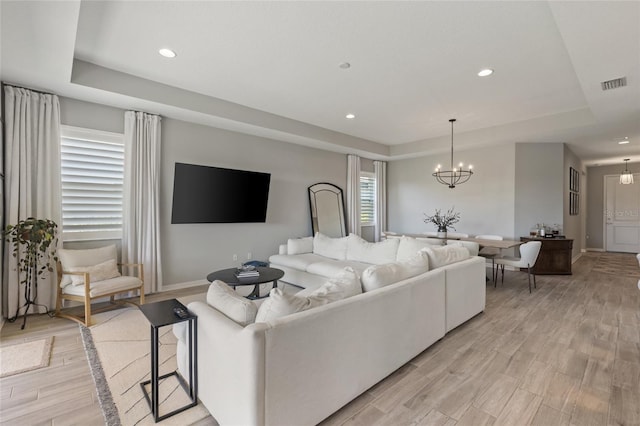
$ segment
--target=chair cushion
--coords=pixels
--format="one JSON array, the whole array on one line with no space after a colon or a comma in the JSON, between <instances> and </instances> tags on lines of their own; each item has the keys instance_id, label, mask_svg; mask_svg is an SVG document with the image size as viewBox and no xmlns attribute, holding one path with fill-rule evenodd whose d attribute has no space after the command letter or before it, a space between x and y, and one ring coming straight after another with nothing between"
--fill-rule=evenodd
<instances>
[{"instance_id":1,"label":"chair cushion","mask_svg":"<svg viewBox=\"0 0 640 426\"><path fill-rule=\"evenodd\" d=\"M273 265L280 265L298 270L305 271L309 265L314 263L326 261L326 257L315 254L309 253L304 254L290 255L273 255L269 257L269 262Z\"/></svg>"},{"instance_id":2,"label":"chair cushion","mask_svg":"<svg viewBox=\"0 0 640 426\"><path fill-rule=\"evenodd\" d=\"M63 270L68 270L69 268L93 266L111 259L117 260L117 250L115 244L107 246L93 249L84 249L80 250L68 249L58 249L57 252ZM65 286L71 284L72 280L71 276L65 274L62 278L61 286Z\"/></svg>"},{"instance_id":3,"label":"chair cushion","mask_svg":"<svg viewBox=\"0 0 640 426\"><path fill-rule=\"evenodd\" d=\"M383 265L373 265L366 269L362 274L362 287L365 292L371 291L424 273L429 270L429 260L426 252L420 252L403 262L396 262Z\"/></svg>"},{"instance_id":4,"label":"chair cushion","mask_svg":"<svg viewBox=\"0 0 640 426\"><path fill-rule=\"evenodd\" d=\"M331 261L315 262L306 267L306 272L313 274L322 276L327 278L331 278L341 273L345 267L351 267L360 275L370 264L360 262L344 260L345 261Z\"/></svg>"},{"instance_id":5,"label":"chair cushion","mask_svg":"<svg viewBox=\"0 0 640 426\"><path fill-rule=\"evenodd\" d=\"M379 265L396 261L399 239L389 239L374 243L369 242L354 234L350 234L347 240L347 248L346 259L349 260Z\"/></svg>"},{"instance_id":6,"label":"chair cushion","mask_svg":"<svg viewBox=\"0 0 640 426\"><path fill-rule=\"evenodd\" d=\"M215 280L210 284L207 294L207 303L214 308L240 325L245 326L254 322L258 309L255 303L239 295L227 284L219 280Z\"/></svg>"},{"instance_id":7,"label":"chair cushion","mask_svg":"<svg viewBox=\"0 0 640 426\"><path fill-rule=\"evenodd\" d=\"M289 239L287 243L287 254L292 255L302 254L307 253L313 253L313 237L306 237L302 238Z\"/></svg>"},{"instance_id":8,"label":"chair cushion","mask_svg":"<svg viewBox=\"0 0 640 426\"><path fill-rule=\"evenodd\" d=\"M85 273L89 273L90 282L96 282L121 276L121 274L119 270L115 259L111 259L93 266L88 266L70 267L64 270L66 272ZM69 275L72 285L84 285L84 275Z\"/></svg>"},{"instance_id":9,"label":"chair cushion","mask_svg":"<svg viewBox=\"0 0 640 426\"><path fill-rule=\"evenodd\" d=\"M119 277L90 283L90 297L92 298L119 292L123 292L129 290L139 290L143 282L136 277L126 276L121 276ZM62 289L63 294L66 294L80 296L84 296L85 292L85 286L83 285L78 286L72 285L67 285Z\"/></svg>"},{"instance_id":10,"label":"chair cushion","mask_svg":"<svg viewBox=\"0 0 640 426\"><path fill-rule=\"evenodd\" d=\"M468 259L470 256L469 250L464 247L457 245L447 245L447 246L427 248L422 250L426 252L429 259L429 264L431 269L437 268Z\"/></svg>"},{"instance_id":11,"label":"chair cushion","mask_svg":"<svg viewBox=\"0 0 640 426\"><path fill-rule=\"evenodd\" d=\"M348 237L334 238L329 237L319 232L315 236L313 242L313 253L332 259L341 260L346 260L347 244Z\"/></svg>"}]
</instances>

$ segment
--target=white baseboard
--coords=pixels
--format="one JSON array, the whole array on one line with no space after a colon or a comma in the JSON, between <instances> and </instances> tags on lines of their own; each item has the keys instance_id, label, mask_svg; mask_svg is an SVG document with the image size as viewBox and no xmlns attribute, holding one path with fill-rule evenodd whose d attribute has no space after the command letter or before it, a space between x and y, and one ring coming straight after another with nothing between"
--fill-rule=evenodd
<instances>
[{"instance_id":1,"label":"white baseboard","mask_svg":"<svg viewBox=\"0 0 640 426\"><path fill-rule=\"evenodd\" d=\"M202 280L197 280L188 282L178 283L167 285L163 285L161 290L160 291L160 292L176 290L192 287L204 285L209 284L209 282L205 279L200 279Z\"/></svg>"},{"instance_id":2,"label":"white baseboard","mask_svg":"<svg viewBox=\"0 0 640 426\"><path fill-rule=\"evenodd\" d=\"M576 262L578 259L582 257L582 252L572 258L572 264Z\"/></svg>"},{"instance_id":3,"label":"white baseboard","mask_svg":"<svg viewBox=\"0 0 640 426\"><path fill-rule=\"evenodd\" d=\"M603 248L586 248L585 251L588 252L605 252L607 251Z\"/></svg>"}]
</instances>

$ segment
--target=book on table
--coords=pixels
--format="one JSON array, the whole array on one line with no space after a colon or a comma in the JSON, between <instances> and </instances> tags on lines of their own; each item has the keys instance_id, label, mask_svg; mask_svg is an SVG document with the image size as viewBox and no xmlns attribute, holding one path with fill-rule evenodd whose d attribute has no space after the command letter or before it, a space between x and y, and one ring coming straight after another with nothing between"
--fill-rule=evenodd
<instances>
[{"instance_id":1,"label":"book on table","mask_svg":"<svg viewBox=\"0 0 640 426\"><path fill-rule=\"evenodd\" d=\"M241 278L258 277L260 273L256 270L237 270L235 273L236 277Z\"/></svg>"}]
</instances>

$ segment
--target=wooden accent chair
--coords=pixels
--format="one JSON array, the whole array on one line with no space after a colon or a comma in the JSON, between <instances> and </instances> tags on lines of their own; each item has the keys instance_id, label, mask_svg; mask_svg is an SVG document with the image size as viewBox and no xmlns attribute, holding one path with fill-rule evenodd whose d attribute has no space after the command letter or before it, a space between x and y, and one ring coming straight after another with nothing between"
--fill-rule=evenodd
<instances>
[{"instance_id":1,"label":"wooden accent chair","mask_svg":"<svg viewBox=\"0 0 640 426\"><path fill-rule=\"evenodd\" d=\"M104 247L93 249L80 250L58 249L58 278L56 308L56 316L67 318L78 322L88 327L92 324L91 317L92 313L97 313L114 307L109 305L103 308L92 310L91 303L97 299L109 297L111 305L124 303L137 304L129 300L115 301L115 295L139 290L139 303L144 305L144 281L142 264L117 264L117 250L115 244ZM78 316L62 310L64 299L84 303L84 316ZM124 266L129 271L135 268L136 276L121 275L121 270Z\"/></svg>"}]
</instances>

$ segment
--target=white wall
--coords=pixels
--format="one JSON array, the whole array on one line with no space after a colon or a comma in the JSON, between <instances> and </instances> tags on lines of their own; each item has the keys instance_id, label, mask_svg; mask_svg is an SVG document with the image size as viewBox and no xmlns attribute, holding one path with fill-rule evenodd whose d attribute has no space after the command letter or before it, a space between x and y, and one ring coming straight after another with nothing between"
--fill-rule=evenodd
<instances>
[{"instance_id":1,"label":"white wall","mask_svg":"<svg viewBox=\"0 0 640 426\"><path fill-rule=\"evenodd\" d=\"M432 215L437 207L444 211L453 206L461 215L461 221L455 226L458 231L474 235L481 234L496 234L511 238L515 236L514 231L514 200L515 146L499 146L455 152L455 161L474 164L474 174L468 182L451 189L437 182L432 175L436 165L441 164L447 168L450 162L447 154L393 161L388 163L388 230L401 233L419 233L436 230L432 225L423 223L424 213Z\"/></svg>"},{"instance_id":2,"label":"white wall","mask_svg":"<svg viewBox=\"0 0 640 426\"><path fill-rule=\"evenodd\" d=\"M311 235L311 230L307 186L319 182L331 182L344 189L346 181L346 155L329 152L232 132L163 117L162 125L161 237L162 241L162 266L164 286L204 279L210 271L234 266L247 259L247 253L251 252L254 259L267 259L269 255L277 253L278 246L290 237ZM174 167L175 162L181 162L272 173L266 224L198 224L174 225L170 224ZM124 110L65 98L61 98L61 120L63 124L116 132L123 132ZM238 262L232 260L233 254L238 254Z\"/></svg>"}]
</instances>

